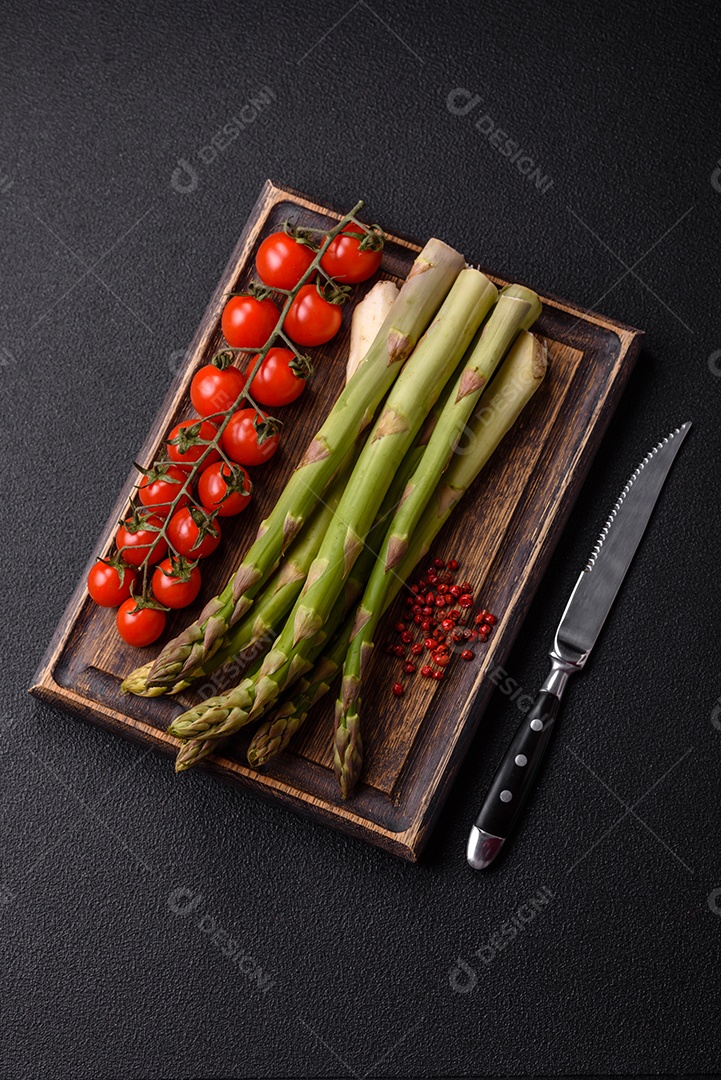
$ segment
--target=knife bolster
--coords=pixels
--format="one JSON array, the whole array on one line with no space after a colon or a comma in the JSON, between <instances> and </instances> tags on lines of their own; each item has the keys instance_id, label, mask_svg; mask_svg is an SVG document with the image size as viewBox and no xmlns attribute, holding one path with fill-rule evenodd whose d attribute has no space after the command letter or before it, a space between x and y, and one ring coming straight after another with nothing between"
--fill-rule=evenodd
<instances>
[{"instance_id":1,"label":"knife bolster","mask_svg":"<svg viewBox=\"0 0 721 1080\"><path fill-rule=\"evenodd\" d=\"M580 669L579 665L571 663L552 652L550 655L551 663L551 670L548 675L541 688L542 691L552 694L560 700L564 692L569 677Z\"/></svg>"}]
</instances>

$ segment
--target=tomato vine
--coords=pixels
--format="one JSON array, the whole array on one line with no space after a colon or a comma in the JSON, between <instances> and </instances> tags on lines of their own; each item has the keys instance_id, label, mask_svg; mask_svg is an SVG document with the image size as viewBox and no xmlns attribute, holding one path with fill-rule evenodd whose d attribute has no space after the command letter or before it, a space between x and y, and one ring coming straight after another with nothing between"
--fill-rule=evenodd
<instances>
[{"instance_id":1,"label":"tomato vine","mask_svg":"<svg viewBox=\"0 0 721 1080\"><path fill-rule=\"evenodd\" d=\"M159 559L168 553L171 566L181 566L184 581L197 564L177 551L167 529L177 511L186 508L198 527L197 550L205 539L219 531L214 524L221 506L209 511L194 498L193 489L204 470L217 460L222 474L233 477L234 491L250 496L238 474L239 465L228 456L223 446L223 436L237 411L245 406L253 410L257 445L276 435L282 422L267 413L251 392L251 386L270 350L277 344L292 350L295 369L306 374L312 372L310 357L300 351L284 329L289 311L302 289L314 280L318 296L328 303L340 306L349 296L350 286L336 280L321 263L336 238L358 240L357 251L381 252L385 237L380 227L363 225L356 216L364 206L362 199L329 230L284 223L284 232L293 240L312 250L313 256L292 288L271 287L260 281L252 281L242 294L232 293L224 295L224 305L234 295L250 296L261 302L279 293L284 299L274 327L261 347L234 347L226 344L210 361L222 371L236 354L255 354L253 365L232 405L221 411L195 421L182 421L166 441L166 453L149 468L138 466L143 476L136 490L159 478L173 491L173 497L150 505L131 503L118 534L141 530L152 535L152 539L143 539L143 560L133 563L132 597L140 610L149 605L158 606L152 598L150 575ZM133 558L128 557L132 544L118 545L112 561L120 567ZM212 437L206 425L209 420L214 430ZM142 586L137 594L135 589L142 576Z\"/></svg>"}]
</instances>

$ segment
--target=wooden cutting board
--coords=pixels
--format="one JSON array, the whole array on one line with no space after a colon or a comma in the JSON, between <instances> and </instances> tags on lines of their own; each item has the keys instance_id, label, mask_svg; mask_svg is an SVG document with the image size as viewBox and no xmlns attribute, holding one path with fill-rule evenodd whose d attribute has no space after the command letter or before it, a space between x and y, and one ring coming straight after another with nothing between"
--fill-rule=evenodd
<instances>
[{"instance_id":1,"label":"wooden cutting board","mask_svg":"<svg viewBox=\"0 0 721 1080\"><path fill-rule=\"evenodd\" d=\"M389 687L400 675L399 660L375 649L363 696L365 773L352 800L342 803L331 767L333 693L317 706L289 749L261 773L248 768L245 753L253 730L245 732L203 765L234 783L412 861L418 858L478 725L494 686L488 674L504 663L633 366L640 344L641 332L556 299L542 296L544 310L534 329L549 345L549 372L545 382L437 540L431 555L462 558L461 574L471 582L479 604L498 614L499 622L486 646L476 647L476 661L452 663L443 682L411 676L403 699L394 699ZM173 756L178 742L164 732L171 719L198 697L189 692L177 699L144 699L121 694L120 683L130 670L154 656L157 649L135 650L124 645L115 631L115 612L97 607L87 596L83 575L37 672L31 692L43 701ZM257 494L250 508L238 518L224 520L222 549L204 565L204 599L223 586L343 385L351 310L371 283L355 288L353 302L345 305L342 331L330 345L313 351L317 372L308 391L284 412L282 448L270 464L252 471ZM334 210L267 181L137 460L149 466L172 425L191 414L188 390L192 375L221 347L220 318L226 292L240 290L252 277L259 242L289 217L302 225L328 227L343 216ZM389 234L381 274L399 281L405 277L420 245ZM110 551L117 520L123 516L138 474L130 474L87 565ZM201 603L170 618L165 640L196 616ZM382 624L387 629L399 618L397 605Z\"/></svg>"}]
</instances>

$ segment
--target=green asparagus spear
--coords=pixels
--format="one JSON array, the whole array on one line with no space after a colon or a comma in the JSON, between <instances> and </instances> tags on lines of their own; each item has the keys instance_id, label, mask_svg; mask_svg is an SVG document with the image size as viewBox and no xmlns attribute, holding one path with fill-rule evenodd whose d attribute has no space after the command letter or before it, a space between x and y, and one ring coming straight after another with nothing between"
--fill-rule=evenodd
<instances>
[{"instance_id":1,"label":"green asparagus spear","mask_svg":"<svg viewBox=\"0 0 721 1080\"><path fill-rule=\"evenodd\" d=\"M386 574L382 552L358 611L355 629L344 668L340 696L336 704L336 731L334 743L334 766L343 798L347 798L358 779L362 765L362 743L360 727L361 681L374 646L369 626L375 627L380 615L412 572L416 564L428 550L433 539L463 494L471 484L542 381L546 370L546 351L544 346L525 330L519 337L492 384L481 397L474 415L467 427L468 443L463 452L455 454L413 531L400 563ZM444 411L438 421L434 435L443 432ZM428 450L434 446L432 437Z\"/></svg>"},{"instance_id":2,"label":"green asparagus spear","mask_svg":"<svg viewBox=\"0 0 721 1080\"><path fill-rule=\"evenodd\" d=\"M206 661L230 628L245 614L286 547L301 529L317 499L362 430L370 423L378 406L446 296L463 265L463 257L438 240L431 239L420 253L369 351L339 397L267 519L261 525L258 536L222 593L207 604L197 620L164 648L153 665L148 682L152 686L170 686Z\"/></svg>"}]
</instances>

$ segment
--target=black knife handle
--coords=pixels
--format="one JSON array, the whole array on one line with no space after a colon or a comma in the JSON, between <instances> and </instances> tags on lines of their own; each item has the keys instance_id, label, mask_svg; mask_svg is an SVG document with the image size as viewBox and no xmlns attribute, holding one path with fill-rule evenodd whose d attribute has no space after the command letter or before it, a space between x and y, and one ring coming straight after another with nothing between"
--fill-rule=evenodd
<instances>
[{"instance_id":1,"label":"black knife handle","mask_svg":"<svg viewBox=\"0 0 721 1080\"><path fill-rule=\"evenodd\" d=\"M560 705L560 698L552 693L542 690L516 732L493 779L469 840L468 859L473 868L480 869L490 864L515 824L533 783L551 737Z\"/></svg>"}]
</instances>

